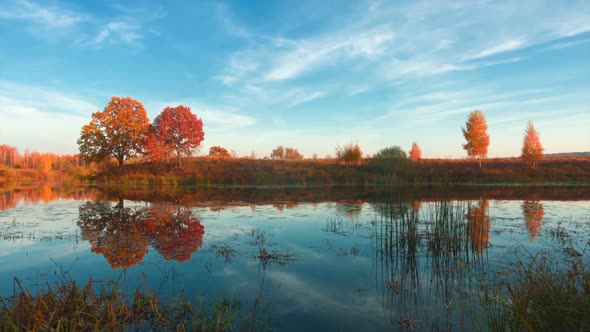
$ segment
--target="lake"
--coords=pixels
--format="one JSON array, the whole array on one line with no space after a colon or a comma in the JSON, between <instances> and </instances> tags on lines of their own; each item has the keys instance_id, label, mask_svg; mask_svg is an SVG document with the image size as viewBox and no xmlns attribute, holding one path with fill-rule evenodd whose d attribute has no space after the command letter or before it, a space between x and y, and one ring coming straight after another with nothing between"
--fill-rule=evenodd
<instances>
[{"instance_id":1,"label":"lake","mask_svg":"<svg viewBox=\"0 0 590 332\"><path fill-rule=\"evenodd\" d=\"M13 296L16 277L32 292L55 280L70 278L84 283L91 278L99 285L119 281L120 286L130 292L139 287L157 291L163 301L171 301L181 294L189 298L199 296L214 299L224 296L239 300L241 310L261 317L269 327L283 331L376 331L406 329L408 321L418 329L467 330L482 328L477 302L480 291L478 283L501 275L503 266L541 252L566 260L572 246L582 250L590 245L590 188L585 186L475 187L422 187L386 191L340 187L298 188L248 188L178 189L64 187L43 185L0 190L0 297Z\"/></svg>"}]
</instances>

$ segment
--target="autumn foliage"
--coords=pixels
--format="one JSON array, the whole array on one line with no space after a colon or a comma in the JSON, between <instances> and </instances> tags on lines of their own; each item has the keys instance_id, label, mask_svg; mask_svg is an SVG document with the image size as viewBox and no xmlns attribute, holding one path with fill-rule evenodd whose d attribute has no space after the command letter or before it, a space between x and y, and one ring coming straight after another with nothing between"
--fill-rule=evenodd
<instances>
[{"instance_id":1,"label":"autumn foliage","mask_svg":"<svg viewBox=\"0 0 590 332\"><path fill-rule=\"evenodd\" d=\"M466 123L466 127L462 129L463 135L467 143L462 146L466 150L469 157L485 158L487 156L490 139L487 130L488 126L484 114L479 110L475 110L470 113L469 117Z\"/></svg>"},{"instance_id":2,"label":"autumn foliage","mask_svg":"<svg viewBox=\"0 0 590 332\"><path fill-rule=\"evenodd\" d=\"M298 160L303 159L303 156L297 149L290 147L277 146L271 153L270 156L271 159L279 159Z\"/></svg>"},{"instance_id":3,"label":"autumn foliage","mask_svg":"<svg viewBox=\"0 0 590 332\"><path fill-rule=\"evenodd\" d=\"M214 158L218 158L222 159L226 158L230 158L232 157L228 150L220 146L211 146L209 152L209 157Z\"/></svg>"},{"instance_id":4,"label":"autumn foliage","mask_svg":"<svg viewBox=\"0 0 590 332\"><path fill-rule=\"evenodd\" d=\"M422 158L422 153L420 148L416 142L413 142L412 145L411 149L409 153L409 156L412 161L416 161Z\"/></svg>"},{"instance_id":5,"label":"autumn foliage","mask_svg":"<svg viewBox=\"0 0 590 332\"><path fill-rule=\"evenodd\" d=\"M539 136L533 125L532 121L529 121L525 134L523 142L521 158L524 163L532 167L536 167L538 161L542 158L543 154L543 148L540 141Z\"/></svg>"},{"instance_id":6,"label":"autumn foliage","mask_svg":"<svg viewBox=\"0 0 590 332\"><path fill-rule=\"evenodd\" d=\"M344 162L345 164L360 163L362 159L362 152L358 144L349 144L343 147L337 147L336 150L337 159L341 162Z\"/></svg>"},{"instance_id":7,"label":"autumn foliage","mask_svg":"<svg viewBox=\"0 0 590 332\"><path fill-rule=\"evenodd\" d=\"M192 113L189 107L180 105L176 107L166 107L161 114L156 117L153 124L150 128L150 134L146 141L146 148L151 156L160 157L167 156L173 152L176 156L177 165L180 165L181 156L190 156L195 148L199 146L204 139L203 124L202 120Z\"/></svg>"},{"instance_id":8,"label":"autumn foliage","mask_svg":"<svg viewBox=\"0 0 590 332\"><path fill-rule=\"evenodd\" d=\"M91 122L83 127L80 137L77 142L79 146L81 158L87 161L102 161L112 156L118 161L120 167L122 167L126 158L139 154L143 152L143 141L149 127L149 122L145 109L141 102L128 97L112 97L104 111L93 113Z\"/></svg>"},{"instance_id":9,"label":"autumn foliage","mask_svg":"<svg viewBox=\"0 0 590 332\"><path fill-rule=\"evenodd\" d=\"M203 245L204 228L198 219L194 217L191 210L183 207L164 204L154 204L149 208L137 208L125 207L122 199L116 206L112 207L109 202L88 202L79 207L79 218L78 225L81 230L83 238L90 243L93 252L104 255L112 268L128 268L141 262L148 251L148 245L152 245L166 260L186 261Z\"/></svg>"}]
</instances>

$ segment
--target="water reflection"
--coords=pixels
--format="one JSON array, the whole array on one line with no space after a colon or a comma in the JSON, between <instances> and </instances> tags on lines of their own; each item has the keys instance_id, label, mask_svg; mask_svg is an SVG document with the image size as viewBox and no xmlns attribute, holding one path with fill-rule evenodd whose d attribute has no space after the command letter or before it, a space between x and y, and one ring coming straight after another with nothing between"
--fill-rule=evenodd
<instances>
[{"instance_id":1,"label":"water reflection","mask_svg":"<svg viewBox=\"0 0 590 332\"><path fill-rule=\"evenodd\" d=\"M128 268L141 262L148 251L148 245L151 244L162 256L166 260L187 261L203 244L204 227L194 215L190 209L168 203L158 204L142 207L125 207L124 202L121 198L118 203L113 207L110 202L85 202L79 209L79 218L78 225L81 231L83 239L89 242L93 252L104 255L112 268Z\"/></svg>"},{"instance_id":2,"label":"water reflection","mask_svg":"<svg viewBox=\"0 0 590 332\"><path fill-rule=\"evenodd\" d=\"M166 260L175 260L182 262L191 258L192 254L199 250L203 245L204 227L188 208L168 203L161 204L152 204L148 213L149 217L145 221L146 234L153 239L153 245L163 257Z\"/></svg>"},{"instance_id":3,"label":"water reflection","mask_svg":"<svg viewBox=\"0 0 590 332\"><path fill-rule=\"evenodd\" d=\"M535 239L540 232L542 223L544 216L544 209L543 204L534 199L532 200L525 200L521 205L526 226L528 230L530 239L534 242Z\"/></svg>"},{"instance_id":4,"label":"water reflection","mask_svg":"<svg viewBox=\"0 0 590 332\"><path fill-rule=\"evenodd\" d=\"M374 206L379 215L374 224L372 239L374 256L374 265L379 271L377 281L383 295L383 306L389 312L391 321L396 321L401 317L424 322L437 321L441 324L452 324L451 316L467 314L452 310L465 299L464 295L470 292L471 279L481 275L487 258L481 254L487 242L486 234L489 230L489 218L486 214L487 201L482 200L474 204L466 202L441 200L434 202L403 202L381 203ZM448 325L441 328L445 329L453 327Z\"/></svg>"},{"instance_id":5,"label":"water reflection","mask_svg":"<svg viewBox=\"0 0 590 332\"><path fill-rule=\"evenodd\" d=\"M30 186L23 186L15 188L0 188L0 211L8 210L16 207L21 202L26 206L42 202L47 203L60 199L84 200L93 197L96 193L94 190L83 187L67 187L44 185L32 185Z\"/></svg>"},{"instance_id":6,"label":"water reflection","mask_svg":"<svg viewBox=\"0 0 590 332\"><path fill-rule=\"evenodd\" d=\"M469 236L471 240L471 244L473 251L482 252L486 251L489 240L489 234L491 226L491 222L489 216L489 203L487 199L481 199L476 202L469 204L467 216Z\"/></svg>"}]
</instances>

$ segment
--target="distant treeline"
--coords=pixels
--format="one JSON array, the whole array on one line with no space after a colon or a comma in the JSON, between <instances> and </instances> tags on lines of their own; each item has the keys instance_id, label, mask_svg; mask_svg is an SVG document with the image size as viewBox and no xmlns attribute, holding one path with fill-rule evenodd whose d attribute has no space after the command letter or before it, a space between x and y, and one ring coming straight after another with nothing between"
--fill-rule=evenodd
<instances>
[{"instance_id":1,"label":"distant treeline","mask_svg":"<svg viewBox=\"0 0 590 332\"><path fill-rule=\"evenodd\" d=\"M0 184L12 182L64 181L78 181L88 176L92 170L87 167L87 163L80 159L79 155L60 155L52 153L40 153L35 151L31 152L27 150L22 154L14 147L4 144L0 146Z\"/></svg>"}]
</instances>

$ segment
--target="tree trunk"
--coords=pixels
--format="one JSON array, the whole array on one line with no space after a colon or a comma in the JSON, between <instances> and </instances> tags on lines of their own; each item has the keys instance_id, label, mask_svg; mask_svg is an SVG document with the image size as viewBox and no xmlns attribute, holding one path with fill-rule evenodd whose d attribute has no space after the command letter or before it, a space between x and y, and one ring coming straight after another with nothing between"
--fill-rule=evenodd
<instances>
[{"instance_id":1,"label":"tree trunk","mask_svg":"<svg viewBox=\"0 0 590 332\"><path fill-rule=\"evenodd\" d=\"M124 164L124 156L120 157L117 157L118 162L119 164L119 168L122 168Z\"/></svg>"}]
</instances>

